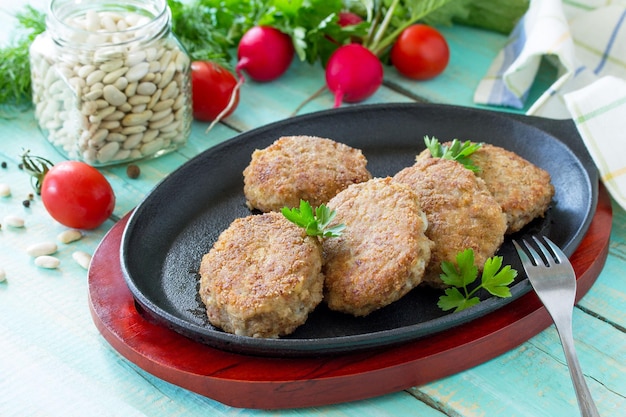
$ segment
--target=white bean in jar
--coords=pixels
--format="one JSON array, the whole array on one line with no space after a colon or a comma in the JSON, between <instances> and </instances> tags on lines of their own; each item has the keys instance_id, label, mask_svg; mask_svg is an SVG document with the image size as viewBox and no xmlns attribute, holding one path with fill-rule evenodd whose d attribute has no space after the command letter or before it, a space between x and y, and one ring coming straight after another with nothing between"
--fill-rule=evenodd
<instances>
[{"instance_id":1,"label":"white bean in jar","mask_svg":"<svg viewBox=\"0 0 626 417\"><path fill-rule=\"evenodd\" d=\"M170 15L165 0L129 1L122 8L103 1L93 1L85 4L78 1L52 0L47 20L47 30L33 42L30 52L35 115L40 128L49 141L66 157L84 161L96 167L156 156L175 150L185 143L190 132L192 115L190 94L189 57L170 31Z\"/></svg>"}]
</instances>

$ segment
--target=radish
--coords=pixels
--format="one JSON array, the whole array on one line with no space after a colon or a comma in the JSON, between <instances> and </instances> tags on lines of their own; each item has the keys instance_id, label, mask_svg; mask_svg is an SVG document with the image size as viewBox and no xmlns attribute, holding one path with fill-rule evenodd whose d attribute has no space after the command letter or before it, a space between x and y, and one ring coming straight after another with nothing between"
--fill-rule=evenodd
<instances>
[{"instance_id":1,"label":"radish","mask_svg":"<svg viewBox=\"0 0 626 417\"><path fill-rule=\"evenodd\" d=\"M326 79L326 83L330 91L334 93L335 97L334 108L340 107L343 101L348 102L359 102L369 97L376 92L382 83L383 79L383 68L379 59L370 50L359 44L354 43L342 46L333 52L327 64L325 73Z\"/></svg>"},{"instance_id":2,"label":"radish","mask_svg":"<svg viewBox=\"0 0 626 417\"><path fill-rule=\"evenodd\" d=\"M266 26L254 26L243 35L239 43L237 54L239 60L236 66L236 71L241 80L243 78L240 71L245 70L249 77L256 81L263 82L271 81L281 76L289 67L294 57L295 51L291 38L286 34L272 27Z\"/></svg>"},{"instance_id":3,"label":"radish","mask_svg":"<svg viewBox=\"0 0 626 417\"><path fill-rule=\"evenodd\" d=\"M338 15L338 24L343 27L355 25L360 23L364 20L358 15L352 12L346 11L341 11Z\"/></svg>"}]
</instances>

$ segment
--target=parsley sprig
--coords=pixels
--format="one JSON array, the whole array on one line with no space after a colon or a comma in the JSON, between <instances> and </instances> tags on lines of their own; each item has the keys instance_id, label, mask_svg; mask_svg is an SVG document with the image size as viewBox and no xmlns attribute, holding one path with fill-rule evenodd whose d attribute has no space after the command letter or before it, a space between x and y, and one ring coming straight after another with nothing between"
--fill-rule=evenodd
<instances>
[{"instance_id":1,"label":"parsley sprig","mask_svg":"<svg viewBox=\"0 0 626 417\"><path fill-rule=\"evenodd\" d=\"M467 249L458 253L456 257L456 265L451 262L444 261L441 265L443 273L439 276L444 283L451 286L445 290L445 294L440 297L437 305L444 311L453 310L457 312L478 304L480 300L475 294L479 289L484 289L494 296L505 298L512 297L509 286L517 276L517 271L509 265L502 267L503 259L500 255L488 258L484 265L480 284L470 291L468 287L478 279L478 269L474 264L474 253L472 249Z\"/></svg>"},{"instance_id":2,"label":"parsley sprig","mask_svg":"<svg viewBox=\"0 0 626 417\"><path fill-rule=\"evenodd\" d=\"M457 161L473 172L479 172L480 168L472 163L471 155L479 149L483 145L480 143L473 143L469 141L462 142L454 138L449 146L442 145L437 138L425 136L423 141L433 157Z\"/></svg>"},{"instance_id":3,"label":"parsley sprig","mask_svg":"<svg viewBox=\"0 0 626 417\"><path fill-rule=\"evenodd\" d=\"M339 237L345 228L345 224L339 224L332 227L328 227L336 215L335 211L322 204L314 210L308 201L300 200L300 204L299 208L292 208L284 207L281 211L286 218L293 223L301 227L305 228L307 235L312 236L319 236L324 238L331 237Z\"/></svg>"}]
</instances>

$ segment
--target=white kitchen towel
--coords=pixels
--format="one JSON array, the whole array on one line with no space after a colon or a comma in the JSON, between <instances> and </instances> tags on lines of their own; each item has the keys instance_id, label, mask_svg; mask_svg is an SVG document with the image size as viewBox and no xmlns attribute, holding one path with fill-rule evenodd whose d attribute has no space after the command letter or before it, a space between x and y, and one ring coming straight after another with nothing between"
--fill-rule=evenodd
<instances>
[{"instance_id":1,"label":"white kitchen towel","mask_svg":"<svg viewBox=\"0 0 626 417\"><path fill-rule=\"evenodd\" d=\"M598 168L602 180L616 201L626 210L626 0L531 0L529 9L519 22L509 37L509 41L500 52L475 91L474 102L482 104L523 108L530 88L534 81L542 59L548 59L557 67L557 79L549 89L531 106L527 114L560 119L569 118L573 119Z\"/></svg>"}]
</instances>

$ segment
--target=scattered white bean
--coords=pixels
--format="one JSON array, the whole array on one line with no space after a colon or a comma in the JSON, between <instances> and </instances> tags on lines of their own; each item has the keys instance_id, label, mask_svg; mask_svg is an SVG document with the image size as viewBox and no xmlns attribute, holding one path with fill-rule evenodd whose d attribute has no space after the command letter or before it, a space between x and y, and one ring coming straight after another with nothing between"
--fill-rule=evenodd
<instances>
[{"instance_id":1,"label":"scattered white bean","mask_svg":"<svg viewBox=\"0 0 626 417\"><path fill-rule=\"evenodd\" d=\"M56 257L47 255L43 255L36 258L35 259L35 265L41 268L49 269L53 269L57 268L60 264L60 260Z\"/></svg>"},{"instance_id":2,"label":"scattered white bean","mask_svg":"<svg viewBox=\"0 0 626 417\"><path fill-rule=\"evenodd\" d=\"M72 253L72 257L76 263L82 267L84 269L89 269L89 267L91 260L91 255L83 251L76 251Z\"/></svg>"},{"instance_id":3,"label":"scattered white bean","mask_svg":"<svg viewBox=\"0 0 626 417\"><path fill-rule=\"evenodd\" d=\"M62 243L67 244L79 240L83 237L83 234L78 230L72 229L68 229L58 234L57 239L59 241Z\"/></svg>"},{"instance_id":4,"label":"scattered white bean","mask_svg":"<svg viewBox=\"0 0 626 417\"><path fill-rule=\"evenodd\" d=\"M7 197L11 195L11 190L9 185L4 183L0 183L0 197Z\"/></svg>"},{"instance_id":5,"label":"scattered white bean","mask_svg":"<svg viewBox=\"0 0 626 417\"><path fill-rule=\"evenodd\" d=\"M4 217L3 222L5 224L8 226L15 228L23 228L25 224L24 220L20 217L13 215L9 215Z\"/></svg>"},{"instance_id":6,"label":"scattered white bean","mask_svg":"<svg viewBox=\"0 0 626 417\"><path fill-rule=\"evenodd\" d=\"M42 242L30 245L25 251L32 257L37 257L45 255L49 255L53 254L57 251L58 247L57 247L56 243L47 241L46 242Z\"/></svg>"}]
</instances>

